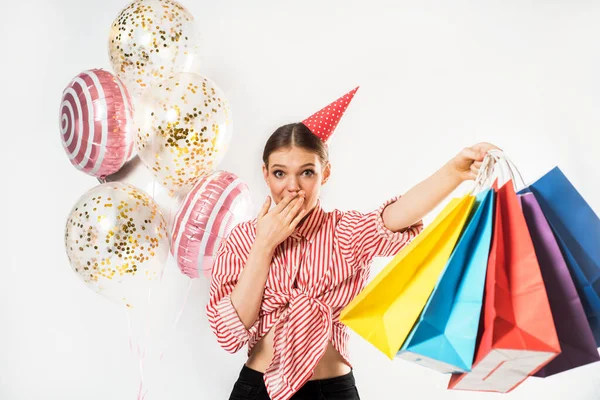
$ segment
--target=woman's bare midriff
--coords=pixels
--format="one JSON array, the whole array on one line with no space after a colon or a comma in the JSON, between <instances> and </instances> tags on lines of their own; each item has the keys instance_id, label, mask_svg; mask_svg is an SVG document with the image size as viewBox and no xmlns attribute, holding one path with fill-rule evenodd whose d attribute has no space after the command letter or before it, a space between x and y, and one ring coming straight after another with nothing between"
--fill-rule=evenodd
<instances>
[{"instance_id":1,"label":"woman's bare midriff","mask_svg":"<svg viewBox=\"0 0 600 400\"><path fill-rule=\"evenodd\" d=\"M342 376L352 371L338 351L334 348L332 343L329 342L326 352L316 367L314 374L310 380L325 379ZM247 367L260 372L264 373L268 367L273 357L273 347L274 329L271 329L252 349L251 354L246 363Z\"/></svg>"}]
</instances>

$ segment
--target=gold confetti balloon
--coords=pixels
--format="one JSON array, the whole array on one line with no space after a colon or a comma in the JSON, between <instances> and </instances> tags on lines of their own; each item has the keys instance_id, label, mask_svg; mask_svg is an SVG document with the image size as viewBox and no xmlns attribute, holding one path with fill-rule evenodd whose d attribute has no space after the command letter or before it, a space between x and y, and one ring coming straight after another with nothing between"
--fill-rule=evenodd
<instances>
[{"instance_id":1,"label":"gold confetti balloon","mask_svg":"<svg viewBox=\"0 0 600 400\"><path fill-rule=\"evenodd\" d=\"M199 66L199 32L193 15L175 0L136 0L124 8L114 21L111 27L109 39L109 56L114 72L125 84L133 97L139 97L149 86L178 72L197 71Z\"/></svg>"},{"instance_id":2,"label":"gold confetti balloon","mask_svg":"<svg viewBox=\"0 0 600 400\"><path fill-rule=\"evenodd\" d=\"M156 203L144 192L129 184L118 182L100 184L81 196L71 211L66 224L64 239L67 254L72 268L88 287L110 300L129 307L141 305L148 296L148 290L154 283L160 280L169 252L169 243L165 221Z\"/></svg>"},{"instance_id":3,"label":"gold confetti balloon","mask_svg":"<svg viewBox=\"0 0 600 400\"><path fill-rule=\"evenodd\" d=\"M200 75L191 73L179 73L149 89L141 98L135 113L135 141L140 159L152 171L158 182L174 193L187 193L198 180L208 175L216 169L227 151L232 136L232 124L230 107L222 91L210 80Z\"/></svg>"}]
</instances>

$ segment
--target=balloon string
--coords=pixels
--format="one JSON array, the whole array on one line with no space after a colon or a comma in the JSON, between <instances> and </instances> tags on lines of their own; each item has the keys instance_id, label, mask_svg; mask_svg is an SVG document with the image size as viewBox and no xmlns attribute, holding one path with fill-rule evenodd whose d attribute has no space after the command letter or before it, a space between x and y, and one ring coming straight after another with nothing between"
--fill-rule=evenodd
<instances>
[{"instance_id":1,"label":"balloon string","mask_svg":"<svg viewBox=\"0 0 600 400\"><path fill-rule=\"evenodd\" d=\"M140 383L137 399L138 400L144 400L147 393L147 389L144 393L143 390L143 379ZM140 369L142 368L140 365Z\"/></svg>"},{"instance_id":2,"label":"balloon string","mask_svg":"<svg viewBox=\"0 0 600 400\"><path fill-rule=\"evenodd\" d=\"M144 400L149 390L144 390L144 360L146 356L146 345L136 342L135 346L136 348L135 354L138 360L140 375L140 382L138 391L137 400ZM149 311L151 302L152 286L148 290L148 301L144 318L144 327L145 343L147 343L150 335L149 318ZM129 343L130 351L134 354L133 343L133 333L131 321L130 310L126 309L127 323L128 323Z\"/></svg>"},{"instance_id":3,"label":"balloon string","mask_svg":"<svg viewBox=\"0 0 600 400\"><path fill-rule=\"evenodd\" d=\"M144 400L148 392L147 388L144 392L144 369L143 360L145 356L145 350L140 351L139 345L138 347L139 368L140 370L140 381L138 393L137 398L137 400Z\"/></svg>"},{"instance_id":4,"label":"balloon string","mask_svg":"<svg viewBox=\"0 0 600 400\"><path fill-rule=\"evenodd\" d=\"M140 349L139 343L136 343L136 350L134 353L133 344L133 334L131 324L131 317L128 310L126 310L129 334L129 344L130 350L133 355L137 357L140 373L140 380L138 392L137 396L137 400L144 400L147 393L147 389L144 393L144 378L143 363L144 351Z\"/></svg>"},{"instance_id":5,"label":"balloon string","mask_svg":"<svg viewBox=\"0 0 600 400\"><path fill-rule=\"evenodd\" d=\"M188 301L188 298L191 291L192 281L193 283L192 279L190 279L182 305L177 315L173 325L167 338L167 342L165 345L165 350L162 351L159 358L161 362L165 352L168 345L169 339L173 337L177 326L181 316L183 312Z\"/></svg>"}]
</instances>

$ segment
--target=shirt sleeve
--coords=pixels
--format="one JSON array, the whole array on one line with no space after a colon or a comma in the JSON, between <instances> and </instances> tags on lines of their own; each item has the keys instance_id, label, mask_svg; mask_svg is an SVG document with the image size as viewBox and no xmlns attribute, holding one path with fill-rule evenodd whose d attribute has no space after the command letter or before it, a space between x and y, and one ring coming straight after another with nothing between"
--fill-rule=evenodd
<instances>
[{"instance_id":1,"label":"shirt sleeve","mask_svg":"<svg viewBox=\"0 0 600 400\"><path fill-rule=\"evenodd\" d=\"M236 285L245 263L233 243L241 238L238 227L235 227L227 238L221 242L213 266L210 286L209 299L206 309L209 325L216 336L219 344L222 348L231 353L237 353L249 340L251 333L244 325L238 315L231 301L230 295Z\"/></svg>"},{"instance_id":2,"label":"shirt sleeve","mask_svg":"<svg viewBox=\"0 0 600 400\"><path fill-rule=\"evenodd\" d=\"M366 214L356 211L351 211L344 213L337 227L342 249L351 262L365 263L369 262L375 257L387 257L395 255L423 230L423 222L421 220L399 232L395 232L390 230L385 226L382 215L386 207L396 201L401 196L395 196L384 203L376 210Z\"/></svg>"}]
</instances>

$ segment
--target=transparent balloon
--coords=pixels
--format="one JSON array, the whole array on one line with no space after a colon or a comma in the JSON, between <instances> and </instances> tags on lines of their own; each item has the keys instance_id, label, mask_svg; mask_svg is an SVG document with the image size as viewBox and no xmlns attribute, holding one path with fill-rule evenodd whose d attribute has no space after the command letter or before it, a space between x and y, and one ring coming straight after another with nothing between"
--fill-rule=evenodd
<instances>
[{"instance_id":1,"label":"transparent balloon","mask_svg":"<svg viewBox=\"0 0 600 400\"><path fill-rule=\"evenodd\" d=\"M157 205L167 224L167 229L169 233L171 232L175 216L186 194L186 193L176 194L157 182L153 174L143 163L137 155L130 160L117 172L106 177L104 181L109 182L117 182L128 183L140 189L148 194L154 201Z\"/></svg>"},{"instance_id":2,"label":"transparent balloon","mask_svg":"<svg viewBox=\"0 0 600 400\"><path fill-rule=\"evenodd\" d=\"M115 182L98 185L80 197L73 208L66 223L64 241L71 267L89 288L112 301L130 307L135 307L144 303L148 296L148 291L152 284L160 280L169 252L169 241L165 221L156 204L146 193L129 184Z\"/></svg>"},{"instance_id":3,"label":"transparent balloon","mask_svg":"<svg viewBox=\"0 0 600 400\"><path fill-rule=\"evenodd\" d=\"M181 207L176 215L171 241L172 245L171 250L181 271L191 278L196 278L203 274L208 277L211 273L214 258L221 243L229 234L235 225L253 218L253 206L250 191L246 184L234 174L224 171L218 171L198 182L185 198Z\"/></svg>"},{"instance_id":4,"label":"transparent balloon","mask_svg":"<svg viewBox=\"0 0 600 400\"><path fill-rule=\"evenodd\" d=\"M193 15L178 2L171 0L135 0L122 10L112 24L109 37L109 56L114 71L123 81L133 97L138 97L148 88L155 83L179 72L199 71L199 31Z\"/></svg>"},{"instance_id":5,"label":"transparent balloon","mask_svg":"<svg viewBox=\"0 0 600 400\"><path fill-rule=\"evenodd\" d=\"M188 193L197 181L215 171L228 149L232 134L232 123L230 107L223 92L210 80L200 75L189 73L181 73L163 81L147 91L141 99L136 110L135 117L136 134L135 141L139 157L154 175L159 183L174 192L181 193Z\"/></svg>"}]
</instances>

